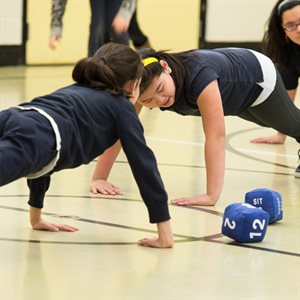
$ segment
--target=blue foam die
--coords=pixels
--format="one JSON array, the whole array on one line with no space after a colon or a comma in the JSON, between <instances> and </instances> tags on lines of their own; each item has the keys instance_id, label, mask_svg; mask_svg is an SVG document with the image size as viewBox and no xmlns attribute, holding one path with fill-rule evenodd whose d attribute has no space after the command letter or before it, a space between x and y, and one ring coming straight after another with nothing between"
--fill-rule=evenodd
<instances>
[{"instance_id":1,"label":"blue foam die","mask_svg":"<svg viewBox=\"0 0 300 300\"><path fill-rule=\"evenodd\" d=\"M262 208L264 210L269 213L270 217L270 219L269 223L273 223L278 221L282 219L283 217L282 197L281 197L280 193L276 192L276 191L265 188L259 188L248 192L245 195L245 203L248 203L256 207Z\"/></svg>"},{"instance_id":2,"label":"blue foam die","mask_svg":"<svg viewBox=\"0 0 300 300\"><path fill-rule=\"evenodd\" d=\"M222 234L233 239L238 242L243 243L261 242L264 239L269 221L269 214L265 211L261 209L247 203L233 203L226 207L223 218L222 227Z\"/></svg>"}]
</instances>

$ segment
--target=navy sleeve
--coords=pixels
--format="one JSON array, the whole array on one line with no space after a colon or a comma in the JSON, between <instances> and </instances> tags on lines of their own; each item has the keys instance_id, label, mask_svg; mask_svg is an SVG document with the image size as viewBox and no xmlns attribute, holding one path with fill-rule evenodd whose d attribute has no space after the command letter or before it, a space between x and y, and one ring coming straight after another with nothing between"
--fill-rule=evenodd
<instances>
[{"instance_id":1,"label":"navy sleeve","mask_svg":"<svg viewBox=\"0 0 300 300\"><path fill-rule=\"evenodd\" d=\"M118 118L119 124L119 134L121 143L126 156L139 189L142 198L148 210L150 223L157 223L169 220L170 218L168 203L168 196L166 192L160 175L155 157L151 149L146 144L141 123L133 107L127 107L125 108L121 108Z\"/></svg>"},{"instance_id":2,"label":"navy sleeve","mask_svg":"<svg viewBox=\"0 0 300 300\"><path fill-rule=\"evenodd\" d=\"M194 77L191 83L190 88L191 97L196 100L196 104L198 99L198 98L201 93L209 84L215 80L219 79L219 75L215 72L211 68L204 66Z\"/></svg>"},{"instance_id":3,"label":"navy sleeve","mask_svg":"<svg viewBox=\"0 0 300 300\"><path fill-rule=\"evenodd\" d=\"M50 176L44 176L39 178L31 179L27 179L27 184L29 188L30 192L28 204L33 207L41 209L43 208L43 206L45 194L49 187L50 183Z\"/></svg>"}]
</instances>

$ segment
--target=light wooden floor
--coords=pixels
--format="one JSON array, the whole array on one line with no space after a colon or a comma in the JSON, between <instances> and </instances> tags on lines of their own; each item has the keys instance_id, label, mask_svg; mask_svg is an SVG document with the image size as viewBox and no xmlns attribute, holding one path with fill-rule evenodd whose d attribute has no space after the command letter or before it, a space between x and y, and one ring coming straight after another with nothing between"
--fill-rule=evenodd
<instances>
[{"instance_id":1,"label":"light wooden floor","mask_svg":"<svg viewBox=\"0 0 300 300\"><path fill-rule=\"evenodd\" d=\"M262 128L234 117L226 118L227 134L227 151L225 187L221 198L215 207L182 207L170 206L176 242L174 249L155 249L139 247L136 243L138 239L154 235L155 226L148 223L146 211L124 155L120 155L109 180L120 186L125 193L123 197L113 198L90 195L88 189L95 163L55 174L45 202L44 217L55 222L65 222L81 228L77 233L57 233L33 231L28 220L27 189L24 178L1 188L1 233L1 271L0 300L7 300L99 300L137 300L141 299L150 300L240 299L300 300L300 179L295 179L293 174L297 163L298 144L289 137L284 145L255 145L248 142L251 138L271 134L273 130ZM200 118L178 116L167 112L145 110L141 115L148 143L155 152L170 199L205 192L205 173L203 155L203 136ZM283 200L284 220L269 226L263 242L254 244L238 244L221 235L221 222L225 207L231 203L244 201L245 192L260 187L271 188L281 193ZM5 108L46 93L70 83L71 67L19 67L15 68L1 68L0 89L1 109ZM296 103L300 106L300 94Z\"/></svg>"}]
</instances>

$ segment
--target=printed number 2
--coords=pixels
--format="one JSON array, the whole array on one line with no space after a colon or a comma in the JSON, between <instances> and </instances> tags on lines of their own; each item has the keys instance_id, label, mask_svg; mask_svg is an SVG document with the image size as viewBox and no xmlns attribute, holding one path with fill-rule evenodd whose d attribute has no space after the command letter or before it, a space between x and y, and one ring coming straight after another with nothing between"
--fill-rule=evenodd
<instances>
[{"instance_id":1,"label":"printed number 2","mask_svg":"<svg viewBox=\"0 0 300 300\"><path fill-rule=\"evenodd\" d=\"M255 219L252 224L252 228L255 229L260 228L260 230L263 230L265 226L266 220ZM224 227L228 227L227 226L232 230L236 228L236 222L234 220L230 221L229 218L226 218L224 222ZM257 236L261 236L263 234L259 232L250 232L249 235L250 239L252 239Z\"/></svg>"},{"instance_id":2,"label":"printed number 2","mask_svg":"<svg viewBox=\"0 0 300 300\"><path fill-rule=\"evenodd\" d=\"M261 221L262 220L256 219L255 219L252 224L252 228L255 229L260 228L260 230L263 230L265 226L266 221L265 219ZM256 236L261 236L262 234L263 233L250 232L249 235L250 239L252 239Z\"/></svg>"},{"instance_id":3,"label":"printed number 2","mask_svg":"<svg viewBox=\"0 0 300 300\"><path fill-rule=\"evenodd\" d=\"M226 218L224 222L224 227L228 226L231 230L235 229L236 225L236 223L233 219L231 224L229 218Z\"/></svg>"}]
</instances>

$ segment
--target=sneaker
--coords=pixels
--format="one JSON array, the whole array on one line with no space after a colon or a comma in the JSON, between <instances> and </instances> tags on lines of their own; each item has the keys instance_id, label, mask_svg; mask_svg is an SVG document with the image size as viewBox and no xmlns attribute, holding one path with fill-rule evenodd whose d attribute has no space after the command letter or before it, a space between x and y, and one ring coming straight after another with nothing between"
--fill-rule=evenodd
<instances>
[{"instance_id":1,"label":"sneaker","mask_svg":"<svg viewBox=\"0 0 300 300\"><path fill-rule=\"evenodd\" d=\"M299 165L296 169L295 172L295 176L296 178L300 178L300 163ZM298 154L299 158L299 163L300 161L300 150L299 148Z\"/></svg>"}]
</instances>

